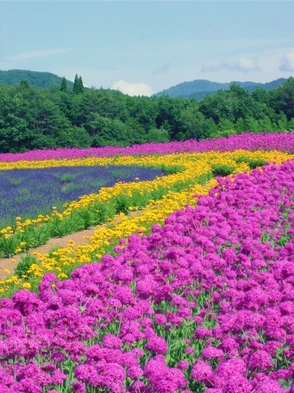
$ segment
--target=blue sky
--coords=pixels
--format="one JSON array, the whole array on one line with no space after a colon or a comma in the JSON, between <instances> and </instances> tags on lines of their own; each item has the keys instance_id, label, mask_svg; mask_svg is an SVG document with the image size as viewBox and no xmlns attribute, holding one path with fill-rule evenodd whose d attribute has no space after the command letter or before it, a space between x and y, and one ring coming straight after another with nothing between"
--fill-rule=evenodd
<instances>
[{"instance_id":1,"label":"blue sky","mask_svg":"<svg viewBox=\"0 0 294 393\"><path fill-rule=\"evenodd\" d=\"M130 1L76 1L72 0L30 1L12 0L0 1L0 70L18 69L51 72L72 81L77 73L81 77L85 85L91 87L115 88L131 95L149 95L185 81L204 79L219 82L242 81L268 82L282 77L287 78L294 75L294 1L247 0L215 1L204 0L200 1L157 1L134 0Z\"/></svg>"}]
</instances>

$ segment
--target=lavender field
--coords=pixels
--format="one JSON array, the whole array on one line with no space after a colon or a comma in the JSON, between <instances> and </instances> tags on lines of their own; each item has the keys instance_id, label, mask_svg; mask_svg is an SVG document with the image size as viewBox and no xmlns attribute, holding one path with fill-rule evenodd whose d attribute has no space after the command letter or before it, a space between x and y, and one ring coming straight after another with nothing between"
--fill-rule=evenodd
<instances>
[{"instance_id":1,"label":"lavender field","mask_svg":"<svg viewBox=\"0 0 294 393\"><path fill-rule=\"evenodd\" d=\"M119 181L124 182L134 181L136 178L142 180L152 180L157 176L163 176L164 172L160 170L148 168L128 166L114 166L110 167L94 166L81 166L79 167L68 167L25 169L16 169L0 171L0 227L2 228L6 226L13 225L15 221L15 217L20 216L24 219L28 218L35 217L39 214L43 215L48 214L52 211L52 206L56 206L61 211L64 203L77 200L80 196L98 192L101 187L110 187Z\"/></svg>"}]
</instances>

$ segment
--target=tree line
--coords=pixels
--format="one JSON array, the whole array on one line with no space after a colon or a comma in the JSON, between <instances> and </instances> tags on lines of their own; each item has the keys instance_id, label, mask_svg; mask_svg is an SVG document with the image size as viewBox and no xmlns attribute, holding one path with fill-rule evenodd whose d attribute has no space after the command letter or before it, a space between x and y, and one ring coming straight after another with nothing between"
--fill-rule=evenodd
<instances>
[{"instance_id":1,"label":"tree line","mask_svg":"<svg viewBox=\"0 0 294 393\"><path fill-rule=\"evenodd\" d=\"M167 96L155 97L131 97L115 90L90 88L85 90L82 78L76 75L73 87L68 87L64 77L60 86L53 86L49 88L42 88L31 86L25 81L13 86L0 85L0 153L64 147L77 147L84 148L117 145L126 146L154 141L159 142L179 140L212 138L245 132L272 132L294 130L294 78L290 77L282 86L268 92L261 88L250 93L234 82L228 90L219 90L216 94L208 95L201 99L171 98Z\"/></svg>"}]
</instances>

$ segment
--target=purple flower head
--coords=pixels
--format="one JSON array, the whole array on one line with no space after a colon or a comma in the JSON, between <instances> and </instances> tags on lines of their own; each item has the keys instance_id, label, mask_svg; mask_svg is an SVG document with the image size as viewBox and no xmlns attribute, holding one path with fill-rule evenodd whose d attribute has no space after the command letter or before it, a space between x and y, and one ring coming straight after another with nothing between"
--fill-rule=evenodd
<instances>
[{"instance_id":1,"label":"purple flower head","mask_svg":"<svg viewBox=\"0 0 294 393\"><path fill-rule=\"evenodd\" d=\"M204 327L197 327L193 336L193 338L198 339L202 339L213 336L212 335L212 331Z\"/></svg>"},{"instance_id":2,"label":"purple flower head","mask_svg":"<svg viewBox=\"0 0 294 393\"><path fill-rule=\"evenodd\" d=\"M126 267L124 266L120 268L113 274L113 277L119 281L126 283L130 283L133 279L133 271L130 267Z\"/></svg>"},{"instance_id":3,"label":"purple flower head","mask_svg":"<svg viewBox=\"0 0 294 393\"><path fill-rule=\"evenodd\" d=\"M235 358L226 360L220 362L216 369L216 374L222 377L228 378L235 375L241 375L245 376L246 370L246 365L245 363L242 359Z\"/></svg>"},{"instance_id":4,"label":"purple flower head","mask_svg":"<svg viewBox=\"0 0 294 393\"><path fill-rule=\"evenodd\" d=\"M205 360L218 359L223 357L224 355L224 354L223 350L217 348L212 346L210 346L208 347L203 349L201 353L202 358Z\"/></svg>"},{"instance_id":5,"label":"purple flower head","mask_svg":"<svg viewBox=\"0 0 294 393\"><path fill-rule=\"evenodd\" d=\"M156 314L154 317L155 322L159 325L165 325L167 323L167 319L165 315L163 314Z\"/></svg>"},{"instance_id":6,"label":"purple flower head","mask_svg":"<svg viewBox=\"0 0 294 393\"><path fill-rule=\"evenodd\" d=\"M140 366L131 366L127 371L127 376L132 379L135 380L143 375L143 371Z\"/></svg>"},{"instance_id":7,"label":"purple flower head","mask_svg":"<svg viewBox=\"0 0 294 393\"><path fill-rule=\"evenodd\" d=\"M134 348L132 351L132 352L136 358L140 358L140 357L144 356L144 351L140 348Z\"/></svg>"},{"instance_id":8,"label":"purple flower head","mask_svg":"<svg viewBox=\"0 0 294 393\"><path fill-rule=\"evenodd\" d=\"M130 333L127 334L122 337L122 341L124 344L131 345L135 342L136 342L136 339L134 335Z\"/></svg>"},{"instance_id":9,"label":"purple flower head","mask_svg":"<svg viewBox=\"0 0 294 393\"><path fill-rule=\"evenodd\" d=\"M27 393L42 393L42 388L36 384L32 378L25 378L20 381L21 382L17 382L13 385L13 389L12 392Z\"/></svg>"},{"instance_id":10,"label":"purple flower head","mask_svg":"<svg viewBox=\"0 0 294 393\"><path fill-rule=\"evenodd\" d=\"M120 349L122 345L122 341L119 338L112 334L107 334L103 337L102 341L103 347L113 349Z\"/></svg>"},{"instance_id":11,"label":"purple flower head","mask_svg":"<svg viewBox=\"0 0 294 393\"><path fill-rule=\"evenodd\" d=\"M66 357L62 352L58 351L56 352L54 352L51 357L51 360L55 362L62 362L66 360Z\"/></svg>"},{"instance_id":12,"label":"purple flower head","mask_svg":"<svg viewBox=\"0 0 294 393\"><path fill-rule=\"evenodd\" d=\"M145 366L144 372L144 376L149 379L152 380L160 379L166 372L168 368L165 362L165 359L163 355L157 355L154 357L150 358Z\"/></svg>"},{"instance_id":13,"label":"purple flower head","mask_svg":"<svg viewBox=\"0 0 294 393\"><path fill-rule=\"evenodd\" d=\"M205 383L203 384L207 384L211 378L213 373L211 365L201 360L197 360L195 365L194 366L191 371L191 376L195 381Z\"/></svg>"},{"instance_id":14,"label":"purple flower head","mask_svg":"<svg viewBox=\"0 0 294 393\"><path fill-rule=\"evenodd\" d=\"M136 368L139 364L136 355L132 352L122 352L121 355L120 361L119 361L122 366L127 367L131 367L135 366Z\"/></svg>"},{"instance_id":15,"label":"purple flower head","mask_svg":"<svg viewBox=\"0 0 294 393\"><path fill-rule=\"evenodd\" d=\"M149 339L145 346L145 348L156 354L162 355L166 353L167 349L167 344L164 338L158 336L154 336Z\"/></svg>"},{"instance_id":16,"label":"purple flower head","mask_svg":"<svg viewBox=\"0 0 294 393\"><path fill-rule=\"evenodd\" d=\"M192 347L187 347L185 350L186 354L190 355L195 353L195 349Z\"/></svg>"},{"instance_id":17,"label":"purple flower head","mask_svg":"<svg viewBox=\"0 0 294 393\"><path fill-rule=\"evenodd\" d=\"M67 376L66 374L61 371L63 370L57 369L53 371L52 378L52 383L55 384L61 384L66 380Z\"/></svg>"},{"instance_id":18,"label":"purple flower head","mask_svg":"<svg viewBox=\"0 0 294 393\"><path fill-rule=\"evenodd\" d=\"M236 376L232 376L227 380L223 390L224 393L250 393L252 392L252 388L251 384L248 380L248 379L240 375L234 375Z\"/></svg>"},{"instance_id":19,"label":"purple flower head","mask_svg":"<svg viewBox=\"0 0 294 393\"><path fill-rule=\"evenodd\" d=\"M14 303L14 307L17 309L25 316L29 315L29 314L38 309L38 306L40 306L40 302L37 298L36 294L29 291L25 289L17 291L14 295L13 294L12 300Z\"/></svg>"},{"instance_id":20,"label":"purple flower head","mask_svg":"<svg viewBox=\"0 0 294 393\"><path fill-rule=\"evenodd\" d=\"M183 375L181 380L172 374L174 374L173 370L169 370L165 376L161 379L157 381L154 385L156 392L161 393L173 393L177 391L181 387L185 387L187 383Z\"/></svg>"},{"instance_id":21,"label":"purple flower head","mask_svg":"<svg viewBox=\"0 0 294 393\"><path fill-rule=\"evenodd\" d=\"M279 382L274 380L264 380L266 381L261 381L256 387L254 391L254 393L284 393L285 391L281 386Z\"/></svg>"},{"instance_id":22,"label":"purple flower head","mask_svg":"<svg viewBox=\"0 0 294 393\"><path fill-rule=\"evenodd\" d=\"M117 286L114 296L114 298L118 299L122 304L127 305L133 305L135 302L132 292L132 289L128 287L122 286L118 287Z\"/></svg>"},{"instance_id":23,"label":"purple flower head","mask_svg":"<svg viewBox=\"0 0 294 393\"><path fill-rule=\"evenodd\" d=\"M85 393L86 391L86 385L84 383L78 382L73 382L71 385L72 388L74 393Z\"/></svg>"},{"instance_id":24,"label":"purple flower head","mask_svg":"<svg viewBox=\"0 0 294 393\"><path fill-rule=\"evenodd\" d=\"M268 340L264 345L264 350L270 354L268 355L274 356L276 353L277 349L283 346L283 344L281 342L277 341Z\"/></svg>"},{"instance_id":25,"label":"purple flower head","mask_svg":"<svg viewBox=\"0 0 294 393\"><path fill-rule=\"evenodd\" d=\"M248 369L252 371L257 371L255 370L263 371L273 367L273 363L271 357L268 352L264 351L265 350L260 350L255 352L254 352L249 356L248 361Z\"/></svg>"},{"instance_id":26,"label":"purple flower head","mask_svg":"<svg viewBox=\"0 0 294 393\"><path fill-rule=\"evenodd\" d=\"M98 375L97 371L94 366L82 364L76 367L75 372L75 376L78 380L78 381L87 383L95 387L98 385L99 381Z\"/></svg>"},{"instance_id":27,"label":"purple flower head","mask_svg":"<svg viewBox=\"0 0 294 393\"><path fill-rule=\"evenodd\" d=\"M177 368L181 370L186 370L189 366L189 362L185 360L180 360L177 365Z\"/></svg>"}]
</instances>

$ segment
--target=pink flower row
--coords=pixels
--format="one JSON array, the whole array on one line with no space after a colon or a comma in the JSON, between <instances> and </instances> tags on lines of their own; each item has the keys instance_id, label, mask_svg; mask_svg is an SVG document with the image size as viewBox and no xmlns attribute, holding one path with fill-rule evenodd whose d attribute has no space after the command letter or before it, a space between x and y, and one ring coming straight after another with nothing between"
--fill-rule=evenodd
<instances>
[{"instance_id":1,"label":"pink flower row","mask_svg":"<svg viewBox=\"0 0 294 393\"><path fill-rule=\"evenodd\" d=\"M62 158L71 159L86 157L90 156L97 157L111 157L117 155L125 156L130 155L170 154L174 153L218 151L222 152L227 151L234 151L238 149L255 150L276 150L290 152L294 152L294 133L260 133L256 134L252 133L245 133L238 135L232 135L227 138L208 139L200 141L191 140L180 142L156 143L151 143L139 145L135 145L126 148L122 147L110 147L81 149L77 148L68 148L52 150L36 150L23 153L10 153L0 154L0 162L13 162L23 160L37 160L58 159Z\"/></svg>"},{"instance_id":2,"label":"pink flower row","mask_svg":"<svg viewBox=\"0 0 294 393\"><path fill-rule=\"evenodd\" d=\"M200 197L196 208L189 206L168 216L164 226L154 225L151 234L146 236L131 235L128 239L121 239L120 246L115 247L116 256L105 255L101 262L83 266L72 272L71 279L61 282L51 273L44 276L37 294L24 290L19 291L10 299L0 300L0 391L33 393L67 391L83 393L92 388L99 392L134 393L271 393L294 392L294 251L293 235L294 231L294 161L289 161L279 166L273 165L235 176L234 180L218 178L220 184L205 197Z\"/></svg>"}]
</instances>

